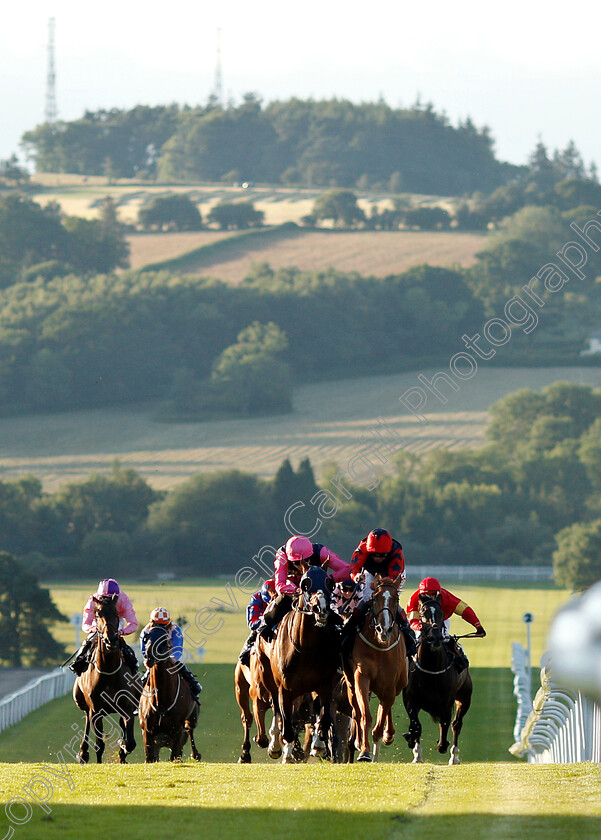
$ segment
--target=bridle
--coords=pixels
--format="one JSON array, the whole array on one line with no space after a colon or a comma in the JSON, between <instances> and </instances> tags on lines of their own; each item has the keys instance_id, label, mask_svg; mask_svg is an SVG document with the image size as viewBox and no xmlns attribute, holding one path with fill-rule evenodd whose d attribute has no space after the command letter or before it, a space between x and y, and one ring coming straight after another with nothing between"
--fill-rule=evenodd
<instances>
[{"instance_id":1,"label":"bridle","mask_svg":"<svg viewBox=\"0 0 601 840\"><path fill-rule=\"evenodd\" d=\"M329 602L324 591L320 589L314 592L309 592L301 591L298 600L294 606L295 611L299 613L315 616L315 622L318 627L323 627L326 625L329 612Z\"/></svg>"},{"instance_id":2,"label":"bridle","mask_svg":"<svg viewBox=\"0 0 601 840\"><path fill-rule=\"evenodd\" d=\"M388 583L380 583L373 592L369 614L370 616L370 626L374 631L378 640L382 640L382 644L387 642L395 627L397 627L397 639L386 647L379 645L375 645L367 639L360 629L358 635L362 640L366 644L373 649L382 652L391 650L398 645L401 637L400 629L396 623L396 613L398 605L398 596L396 587L392 584ZM393 590L394 594L388 596L392 598L394 605L394 612L388 604L389 598L385 600L384 606L376 610L376 599L379 594L387 595L380 590ZM384 622L380 622L378 618L384 614L389 614L388 628L383 626Z\"/></svg>"},{"instance_id":3,"label":"bridle","mask_svg":"<svg viewBox=\"0 0 601 840\"><path fill-rule=\"evenodd\" d=\"M444 651L442 628L442 610L439 603L436 599L431 598L426 601L420 603L419 613L422 626L420 644L430 644L434 635L434 642L437 646L440 641L440 646ZM453 665L453 660L452 658L444 668L436 670L425 669L418 661L418 656L415 656L413 660L416 668L423 673L430 675L438 675L446 673ZM424 618L427 610L429 613L429 620ZM429 632L425 633L426 628Z\"/></svg>"},{"instance_id":4,"label":"bridle","mask_svg":"<svg viewBox=\"0 0 601 840\"><path fill-rule=\"evenodd\" d=\"M119 617L116 608L114 614L107 617L104 612L104 608L108 607L109 601L95 598L95 615L97 628L96 635L98 642L104 649L109 654L119 650ZM119 661L116 669L110 672L98 668L94 658L92 661L95 668L105 675L112 675L118 672L121 667L121 659L119 656ZM104 624L103 628L98 628L98 619L102 620Z\"/></svg>"}]
</instances>

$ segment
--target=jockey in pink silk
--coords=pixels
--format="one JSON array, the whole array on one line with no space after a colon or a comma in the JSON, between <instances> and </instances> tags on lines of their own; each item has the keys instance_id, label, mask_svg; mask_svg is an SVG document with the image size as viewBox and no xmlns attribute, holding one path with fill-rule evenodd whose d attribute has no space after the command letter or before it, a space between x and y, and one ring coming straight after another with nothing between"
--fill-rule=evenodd
<instances>
[{"instance_id":1,"label":"jockey in pink silk","mask_svg":"<svg viewBox=\"0 0 601 840\"><path fill-rule=\"evenodd\" d=\"M277 550L274 562L276 597L265 612L257 634L267 640L273 639L273 630L275 626L292 607L292 596L299 592L300 579L309 566L320 566L325 569L329 569L335 582L341 581L349 577L350 568L348 564L323 544L313 543L305 536L296 535L289 538L287 542Z\"/></svg>"},{"instance_id":2,"label":"jockey in pink silk","mask_svg":"<svg viewBox=\"0 0 601 840\"><path fill-rule=\"evenodd\" d=\"M94 645L93 644L96 632L94 609L94 598L106 597L115 599L120 621L120 644L123 660L133 673L137 672L138 664L135 652L124 641L123 636L132 634L138 629L138 623L132 603L126 593L120 590L119 584L113 579L104 579L99 582L97 591L89 597L83 611L82 629L88 636L78 650L73 661L69 666L72 671L78 675L87 670Z\"/></svg>"}]
</instances>

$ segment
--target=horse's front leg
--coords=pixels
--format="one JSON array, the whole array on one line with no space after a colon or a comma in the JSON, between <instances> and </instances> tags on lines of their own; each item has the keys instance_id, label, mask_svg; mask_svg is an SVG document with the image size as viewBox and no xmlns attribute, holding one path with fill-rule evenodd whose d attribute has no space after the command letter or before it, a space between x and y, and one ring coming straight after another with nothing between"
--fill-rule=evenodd
<instances>
[{"instance_id":1,"label":"horse's front leg","mask_svg":"<svg viewBox=\"0 0 601 840\"><path fill-rule=\"evenodd\" d=\"M265 716L269 705L259 697L253 697L253 713L257 728L257 733L254 739L255 743L264 750L270 744L266 731Z\"/></svg>"},{"instance_id":2,"label":"horse's front leg","mask_svg":"<svg viewBox=\"0 0 601 840\"><path fill-rule=\"evenodd\" d=\"M85 713L85 722L84 735L80 745L79 754L78 752L77 759L78 763L83 764L87 764L89 760L89 737L91 722L91 711L88 709Z\"/></svg>"},{"instance_id":3,"label":"horse's front leg","mask_svg":"<svg viewBox=\"0 0 601 840\"><path fill-rule=\"evenodd\" d=\"M148 729L146 725L143 725L143 740L145 755L145 759L146 763L155 763L158 759L158 752L155 748L154 737L152 732Z\"/></svg>"},{"instance_id":4,"label":"horse's front leg","mask_svg":"<svg viewBox=\"0 0 601 840\"><path fill-rule=\"evenodd\" d=\"M372 736L374 744L374 761L378 761L380 746L380 742L382 739L385 725L391 716L392 701L391 701L390 697L384 697L380 699L377 711L376 723L372 731Z\"/></svg>"},{"instance_id":5,"label":"horse's front leg","mask_svg":"<svg viewBox=\"0 0 601 840\"><path fill-rule=\"evenodd\" d=\"M439 724L439 739L436 745L438 753L445 754L449 746L448 735L448 731L451 721L452 711L454 707L454 701L452 704L445 709L443 714L440 719Z\"/></svg>"},{"instance_id":6,"label":"horse's front leg","mask_svg":"<svg viewBox=\"0 0 601 840\"><path fill-rule=\"evenodd\" d=\"M103 714L98 713L93 716L91 721L95 736L95 744L94 746L96 754L96 762L101 765L105 747L103 728Z\"/></svg>"},{"instance_id":7,"label":"horse's front leg","mask_svg":"<svg viewBox=\"0 0 601 840\"><path fill-rule=\"evenodd\" d=\"M272 721L269 731L269 739L267 748L269 757L273 759L279 759L282 754L281 731L282 733L282 720L281 715L278 709L274 707ZM263 717L263 727L265 726Z\"/></svg>"},{"instance_id":8,"label":"horse's front leg","mask_svg":"<svg viewBox=\"0 0 601 840\"><path fill-rule=\"evenodd\" d=\"M121 730L121 738L119 742L119 760L121 764L126 764L126 756L134 750L136 746L136 743L134 735L134 720L133 715L128 717L122 716L119 718L119 722Z\"/></svg>"},{"instance_id":9,"label":"horse's front leg","mask_svg":"<svg viewBox=\"0 0 601 840\"><path fill-rule=\"evenodd\" d=\"M192 758L197 761L201 761L201 754L196 746L193 733L198 721L198 710L195 703L195 709L185 723L185 728L191 744ZM249 750L250 748L250 742L249 744Z\"/></svg>"},{"instance_id":10,"label":"horse's front leg","mask_svg":"<svg viewBox=\"0 0 601 840\"><path fill-rule=\"evenodd\" d=\"M292 719L293 709L293 697L291 692L281 687L278 693L278 704L281 717L282 731L282 739L284 744L282 761L285 763L292 763L304 760L305 756L294 728Z\"/></svg>"},{"instance_id":11,"label":"horse's front leg","mask_svg":"<svg viewBox=\"0 0 601 840\"><path fill-rule=\"evenodd\" d=\"M406 710L409 717L409 729L407 733L404 733L404 737L407 741L409 747L413 753L413 759L412 763L422 763L423 761L420 741L422 732L422 727L419 718L419 707L405 696L403 697Z\"/></svg>"},{"instance_id":12,"label":"horse's front leg","mask_svg":"<svg viewBox=\"0 0 601 840\"><path fill-rule=\"evenodd\" d=\"M362 761L371 762L372 758L370 750L369 732L371 728L372 720L372 716L369 704L369 679L361 673L356 673L355 678L355 688L354 695L357 701L359 712L359 718L358 722L359 730L359 746L360 752L357 761Z\"/></svg>"}]
</instances>

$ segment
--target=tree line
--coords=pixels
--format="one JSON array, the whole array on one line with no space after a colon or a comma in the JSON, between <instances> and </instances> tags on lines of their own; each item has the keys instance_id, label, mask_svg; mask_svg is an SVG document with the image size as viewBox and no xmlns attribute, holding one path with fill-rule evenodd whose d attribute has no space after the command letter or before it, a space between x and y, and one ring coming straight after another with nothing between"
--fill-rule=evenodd
<instances>
[{"instance_id":1,"label":"tree line","mask_svg":"<svg viewBox=\"0 0 601 840\"><path fill-rule=\"evenodd\" d=\"M431 104L416 103L408 108L392 108L384 102L355 104L343 99L274 101L265 106L255 94L246 94L241 103L222 106L214 102L195 108L177 105L88 111L78 120L40 125L23 135L22 144L38 170L133 178L150 178L168 181L192 181L259 182L317 186L368 187L420 193L454 195L481 190L487 192L510 181L520 168L496 160L489 128L477 128L469 118L454 127L444 113L437 113Z\"/></svg>"},{"instance_id":2,"label":"tree line","mask_svg":"<svg viewBox=\"0 0 601 840\"><path fill-rule=\"evenodd\" d=\"M67 484L53 493L45 493L34 475L0 483L0 548L20 558L30 571L49 577L91 577L102 567L108 574L146 577L167 567L182 575L236 574L264 545L281 545L291 522L286 513L295 502L304 503L294 514L295 530L307 533L315 529L317 505L321 522L312 538L325 543L347 560L363 534L377 526L388 527L403 543L409 564L445 565L450 564L554 565L557 582L572 588L584 587L601 577L601 391L587 386L557 382L539 392L523 388L492 405L486 446L478 449L438 450L421 457L398 450L392 471L381 472L381 461L374 455L362 475L351 475L344 465L330 464L317 482L307 458L295 468L286 458L272 480L234 470L199 474L168 491L156 491L134 471L115 463L110 473L91 475L86 481Z\"/></svg>"}]
</instances>

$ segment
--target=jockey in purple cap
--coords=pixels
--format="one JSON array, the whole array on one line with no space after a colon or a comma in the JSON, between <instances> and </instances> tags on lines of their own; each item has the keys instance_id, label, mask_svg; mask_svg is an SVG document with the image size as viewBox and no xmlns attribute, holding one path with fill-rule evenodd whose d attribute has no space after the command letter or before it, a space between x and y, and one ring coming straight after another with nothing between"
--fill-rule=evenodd
<instances>
[{"instance_id":1,"label":"jockey in purple cap","mask_svg":"<svg viewBox=\"0 0 601 840\"><path fill-rule=\"evenodd\" d=\"M135 651L125 643L123 636L133 634L137 629L138 623L132 603L126 593L121 590L116 580L112 579L104 579L99 582L96 592L91 594L83 610L82 630L89 635L81 645L69 667L75 673L80 675L88 668L93 647L96 630L94 607L94 598L108 597L116 599L117 610L120 620L120 627L119 631L121 652L126 665L135 673L139 669Z\"/></svg>"}]
</instances>

